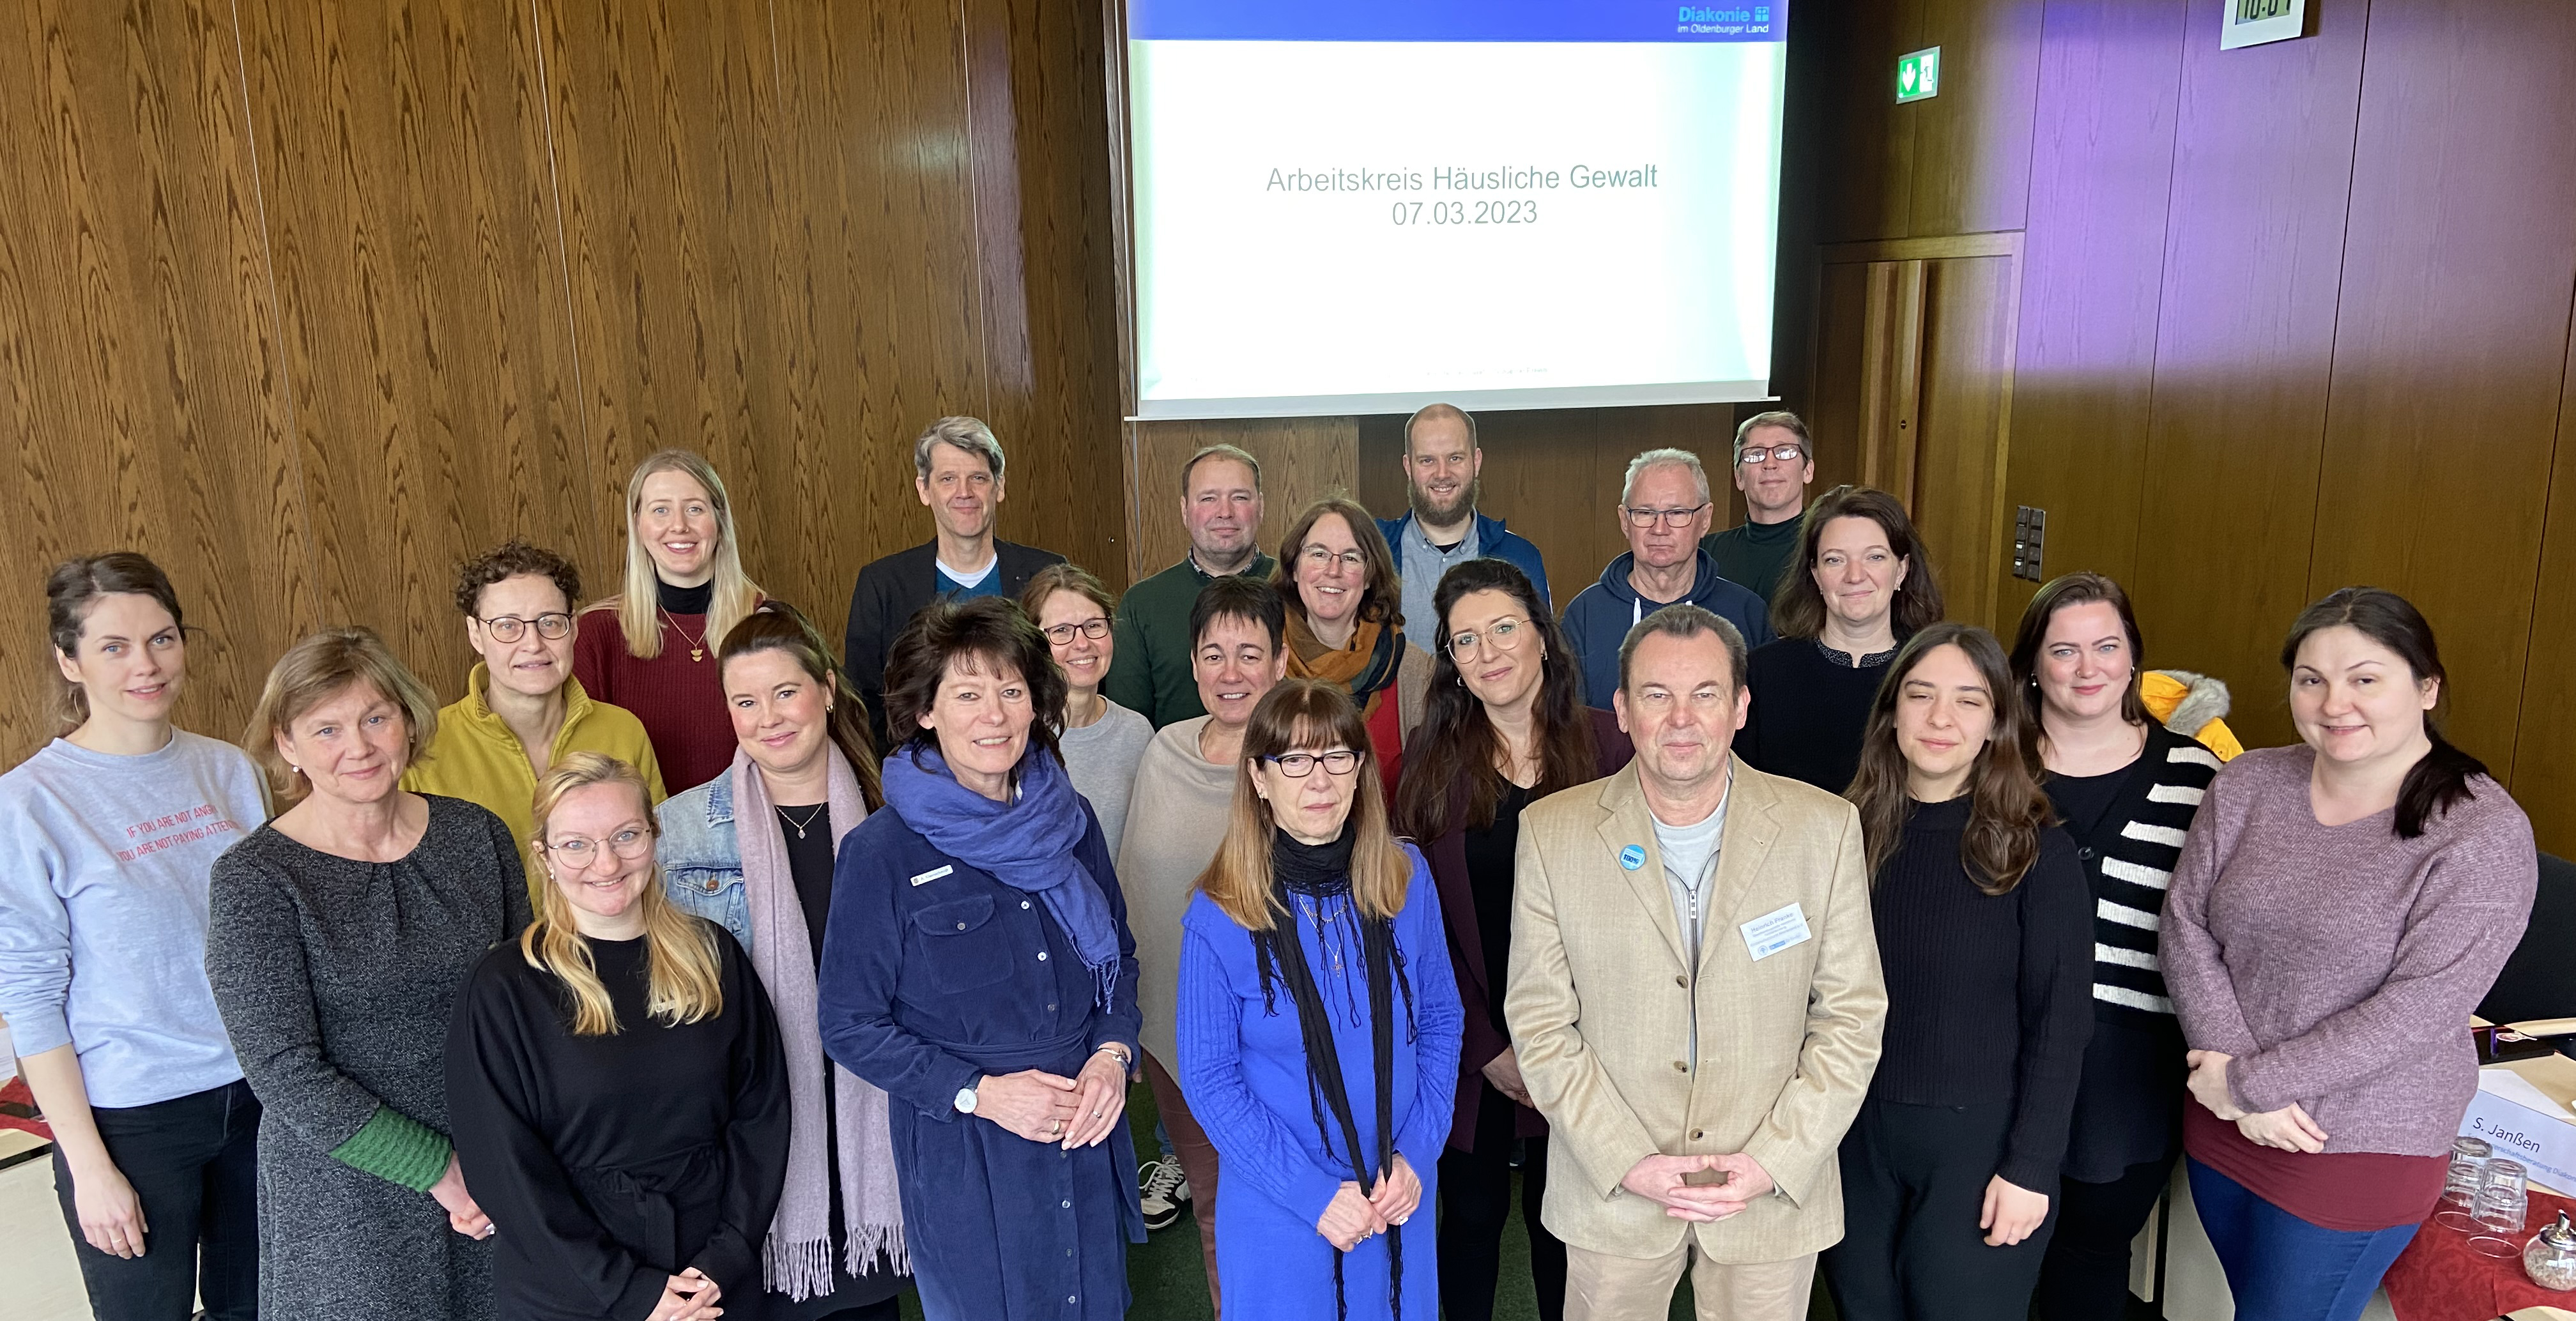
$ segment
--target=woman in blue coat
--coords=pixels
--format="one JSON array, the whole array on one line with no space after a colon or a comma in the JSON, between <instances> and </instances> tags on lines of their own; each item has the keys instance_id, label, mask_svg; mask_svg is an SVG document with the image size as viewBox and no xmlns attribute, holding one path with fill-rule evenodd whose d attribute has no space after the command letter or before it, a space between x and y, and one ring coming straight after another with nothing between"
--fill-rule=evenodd
<instances>
[{"instance_id":1,"label":"woman in blue coat","mask_svg":"<svg viewBox=\"0 0 2576 1321\"><path fill-rule=\"evenodd\" d=\"M1287 680L1264 697L1248 724L1228 832L1186 912L1179 975L1179 1083L1228 1172L1218 1191L1218 1270L1228 1321L1360 1317L1438 1321L1438 1275L1432 1223L1408 1224L1433 1197L1438 1158L1450 1129L1463 1021L1435 889L1421 854L1391 836L1364 721L1342 690L1319 681Z\"/></svg>"},{"instance_id":2,"label":"woman in blue coat","mask_svg":"<svg viewBox=\"0 0 2576 1321\"><path fill-rule=\"evenodd\" d=\"M1123 1106L1139 1033L1133 937L1100 827L1066 776L1054 746L1064 683L1037 628L1007 599L928 606L896 641L885 673L888 728L910 735L882 764L885 807L848 833L838 855L819 980L820 1029L826 1050L843 1068L890 1093L892 1138L911 1268L928 1321L1120 1318L1128 1308L1125 1245L1145 1239Z\"/></svg>"}]
</instances>

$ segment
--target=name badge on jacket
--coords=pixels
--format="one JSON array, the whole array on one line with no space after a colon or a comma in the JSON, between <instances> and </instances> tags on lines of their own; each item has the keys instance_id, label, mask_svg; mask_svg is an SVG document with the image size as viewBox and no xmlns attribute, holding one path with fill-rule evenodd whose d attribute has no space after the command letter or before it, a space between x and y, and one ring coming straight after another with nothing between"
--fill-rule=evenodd
<instances>
[{"instance_id":1,"label":"name badge on jacket","mask_svg":"<svg viewBox=\"0 0 2576 1321\"><path fill-rule=\"evenodd\" d=\"M1752 959L1757 961L1811 939L1812 934L1799 903L1793 903L1743 924L1740 929Z\"/></svg>"},{"instance_id":2,"label":"name badge on jacket","mask_svg":"<svg viewBox=\"0 0 2576 1321\"><path fill-rule=\"evenodd\" d=\"M916 887L952 874L954 870L953 865L944 865L935 869L909 877L911 886Z\"/></svg>"}]
</instances>

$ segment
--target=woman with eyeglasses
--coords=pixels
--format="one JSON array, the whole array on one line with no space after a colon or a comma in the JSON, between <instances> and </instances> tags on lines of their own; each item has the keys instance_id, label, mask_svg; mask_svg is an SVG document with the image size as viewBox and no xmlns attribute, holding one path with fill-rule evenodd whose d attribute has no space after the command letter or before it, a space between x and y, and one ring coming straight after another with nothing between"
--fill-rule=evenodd
<instances>
[{"instance_id":1,"label":"woman with eyeglasses","mask_svg":"<svg viewBox=\"0 0 2576 1321\"><path fill-rule=\"evenodd\" d=\"M1437 1185L1437 1161L1451 1125L1462 1019L1436 893L1420 852L1392 835L1357 707L1329 682L1289 679L1272 688L1254 711L1245 735L1226 834L1184 917L1178 1020L1181 1089L1225 1165L1217 1195L1218 1265L1228 1321L1327 1317L1437 1320L1439 1276L1421 1252L1429 1237L1408 1224Z\"/></svg>"},{"instance_id":2,"label":"woman with eyeglasses","mask_svg":"<svg viewBox=\"0 0 2576 1321\"><path fill-rule=\"evenodd\" d=\"M1516 1144L1522 1146L1522 1207L1539 1316L1549 1321L1564 1315L1566 1247L1541 1225L1548 1130L1522 1083L1501 1005L1508 977L1518 824L1525 806L1552 793L1607 776L1628 763L1633 749L1613 714L1584 707L1577 661L1532 581L1511 563L1486 557L1461 563L1444 574L1433 597L1441 632L1426 717L1409 747L1395 805L1395 829L1423 845L1440 899L1463 1017L1463 1046L1454 1117L1439 1164L1442 1201L1438 1245L1443 1308L1454 1321L1485 1321L1493 1312Z\"/></svg>"},{"instance_id":3,"label":"woman with eyeglasses","mask_svg":"<svg viewBox=\"0 0 2576 1321\"><path fill-rule=\"evenodd\" d=\"M1037 625L1067 686L1058 749L1076 791L1092 804L1112 857L1118 856L1137 766L1156 731L1143 715L1115 703L1101 690L1114 658L1114 599L1094 575L1071 563L1058 563L1035 572L1020 597L1022 608Z\"/></svg>"},{"instance_id":4,"label":"woman with eyeglasses","mask_svg":"<svg viewBox=\"0 0 2576 1321\"><path fill-rule=\"evenodd\" d=\"M532 837L531 803L539 781L555 762L576 751L597 752L635 766L652 803L665 795L650 737L635 714L591 698L573 672L581 583L577 567L551 551L513 539L459 566L455 594L469 644L478 655L464 697L440 710L435 738L405 773L402 787L411 792L449 796L477 803L500 817L516 841ZM532 903L543 885L531 874Z\"/></svg>"},{"instance_id":5,"label":"woman with eyeglasses","mask_svg":"<svg viewBox=\"0 0 2576 1321\"><path fill-rule=\"evenodd\" d=\"M1757 769L1786 776L1839 795L1849 789L1860 763L1872 702L1900 647L1917 631L1941 619L1945 606L1933 572L1904 508L1893 497L1871 488L1843 485L1817 500L1800 523L1800 567L1784 577L1769 608L1778 639L1754 648L1746 666L1752 706L1732 749Z\"/></svg>"},{"instance_id":6,"label":"woman with eyeglasses","mask_svg":"<svg viewBox=\"0 0 2576 1321\"><path fill-rule=\"evenodd\" d=\"M1287 676L1331 682L1352 698L1369 733L1385 797L1394 794L1404 739L1421 720L1432 669L1431 657L1403 636L1401 581L1392 552L1374 520L1353 500L1337 496L1315 501L1288 527L1272 579L1287 609Z\"/></svg>"},{"instance_id":7,"label":"woman with eyeglasses","mask_svg":"<svg viewBox=\"0 0 2576 1321\"><path fill-rule=\"evenodd\" d=\"M493 948L465 980L446 1042L446 1087L461 1168L496 1226L494 1294L502 1314L531 1321L698 1321L758 1298L767 1233L787 1166L791 1107L778 1023L743 950L717 927L670 904L655 865L655 825L641 776L628 764L594 753L574 753L547 774L533 799L532 871L547 878L536 920L514 940Z\"/></svg>"}]
</instances>

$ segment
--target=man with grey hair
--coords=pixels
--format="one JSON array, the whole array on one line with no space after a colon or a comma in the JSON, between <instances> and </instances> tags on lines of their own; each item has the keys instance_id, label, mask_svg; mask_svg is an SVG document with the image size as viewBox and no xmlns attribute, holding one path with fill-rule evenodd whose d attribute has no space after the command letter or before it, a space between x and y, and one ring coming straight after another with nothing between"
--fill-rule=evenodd
<instances>
[{"instance_id":1,"label":"man with grey hair","mask_svg":"<svg viewBox=\"0 0 2576 1321\"><path fill-rule=\"evenodd\" d=\"M1879 1056L1886 1001L1870 908L1865 844L1856 809L1838 796L1746 766L1731 755L1731 739L1746 719L1745 640L1727 620L1681 603L1642 617L1617 646L1614 710L1636 753L1620 772L1533 803L1520 817L1505 1014L1525 1088L1551 1128L1542 1224L1567 1244L1568 1321L1661 1321L1687 1268L1700 1321L1797 1321L1806 1315L1817 1254L1844 1233L1837 1150L1864 1099Z\"/></svg>"},{"instance_id":2,"label":"man with grey hair","mask_svg":"<svg viewBox=\"0 0 2576 1321\"><path fill-rule=\"evenodd\" d=\"M1682 449L1654 449L1638 454L1629 464L1619 507L1613 512L1629 547L1566 607L1563 628L1581 666L1587 705L1608 710L1618 687L1618 652L1631 627L1666 604L1690 603L1731 622L1750 647L1772 640L1766 603L1749 589L1723 577L1699 542L1711 523L1712 493L1699 457Z\"/></svg>"},{"instance_id":3,"label":"man with grey hair","mask_svg":"<svg viewBox=\"0 0 2576 1321\"><path fill-rule=\"evenodd\" d=\"M1435 649L1440 630L1433 597L1441 577L1454 565L1480 557L1500 558L1520 568L1536 589L1540 603L1552 603L1542 557L1536 546L1478 510L1483 457L1473 416L1449 403L1433 403L1418 410L1405 422L1402 460L1409 506L1404 516L1377 522L1397 560L1401 584L1401 610L1408 639L1427 650Z\"/></svg>"},{"instance_id":4,"label":"man with grey hair","mask_svg":"<svg viewBox=\"0 0 2576 1321\"><path fill-rule=\"evenodd\" d=\"M1749 588L1766 602L1798 549L1805 493L1814 476L1813 447L1808 427L1796 414L1781 409L1754 414L1739 426L1733 446L1733 482L1746 499L1746 523L1704 536L1700 542L1722 575Z\"/></svg>"},{"instance_id":5,"label":"man with grey hair","mask_svg":"<svg viewBox=\"0 0 2576 1321\"><path fill-rule=\"evenodd\" d=\"M973 417L953 416L935 420L913 442L917 498L931 511L937 533L931 541L878 559L862 569L854 586L845 638L845 662L881 749L887 745L882 703L884 670L892 643L921 608L942 597L1017 596L1035 571L1064 560L1060 554L996 539L993 531L997 510L1005 495L1003 448L988 425Z\"/></svg>"}]
</instances>

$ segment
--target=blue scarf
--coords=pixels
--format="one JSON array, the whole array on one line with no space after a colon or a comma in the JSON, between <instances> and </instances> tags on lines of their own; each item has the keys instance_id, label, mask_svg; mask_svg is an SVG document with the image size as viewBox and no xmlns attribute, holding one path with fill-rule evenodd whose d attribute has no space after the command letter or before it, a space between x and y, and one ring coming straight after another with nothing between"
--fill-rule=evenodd
<instances>
[{"instance_id":1,"label":"blue scarf","mask_svg":"<svg viewBox=\"0 0 2576 1321\"><path fill-rule=\"evenodd\" d=\"M937 750L921 749L886 758L881 771L886 805L942 853L989 874L1015 889L1040 896L1096 980L1099 1007L1110 1010L1121 967L1117 927L1099 883L1075 854L1090 826L1084 807L1059 759L1040 750L1024 759L1014 800L998 803L958 783Z\"/></svg>"}]
</instances>

